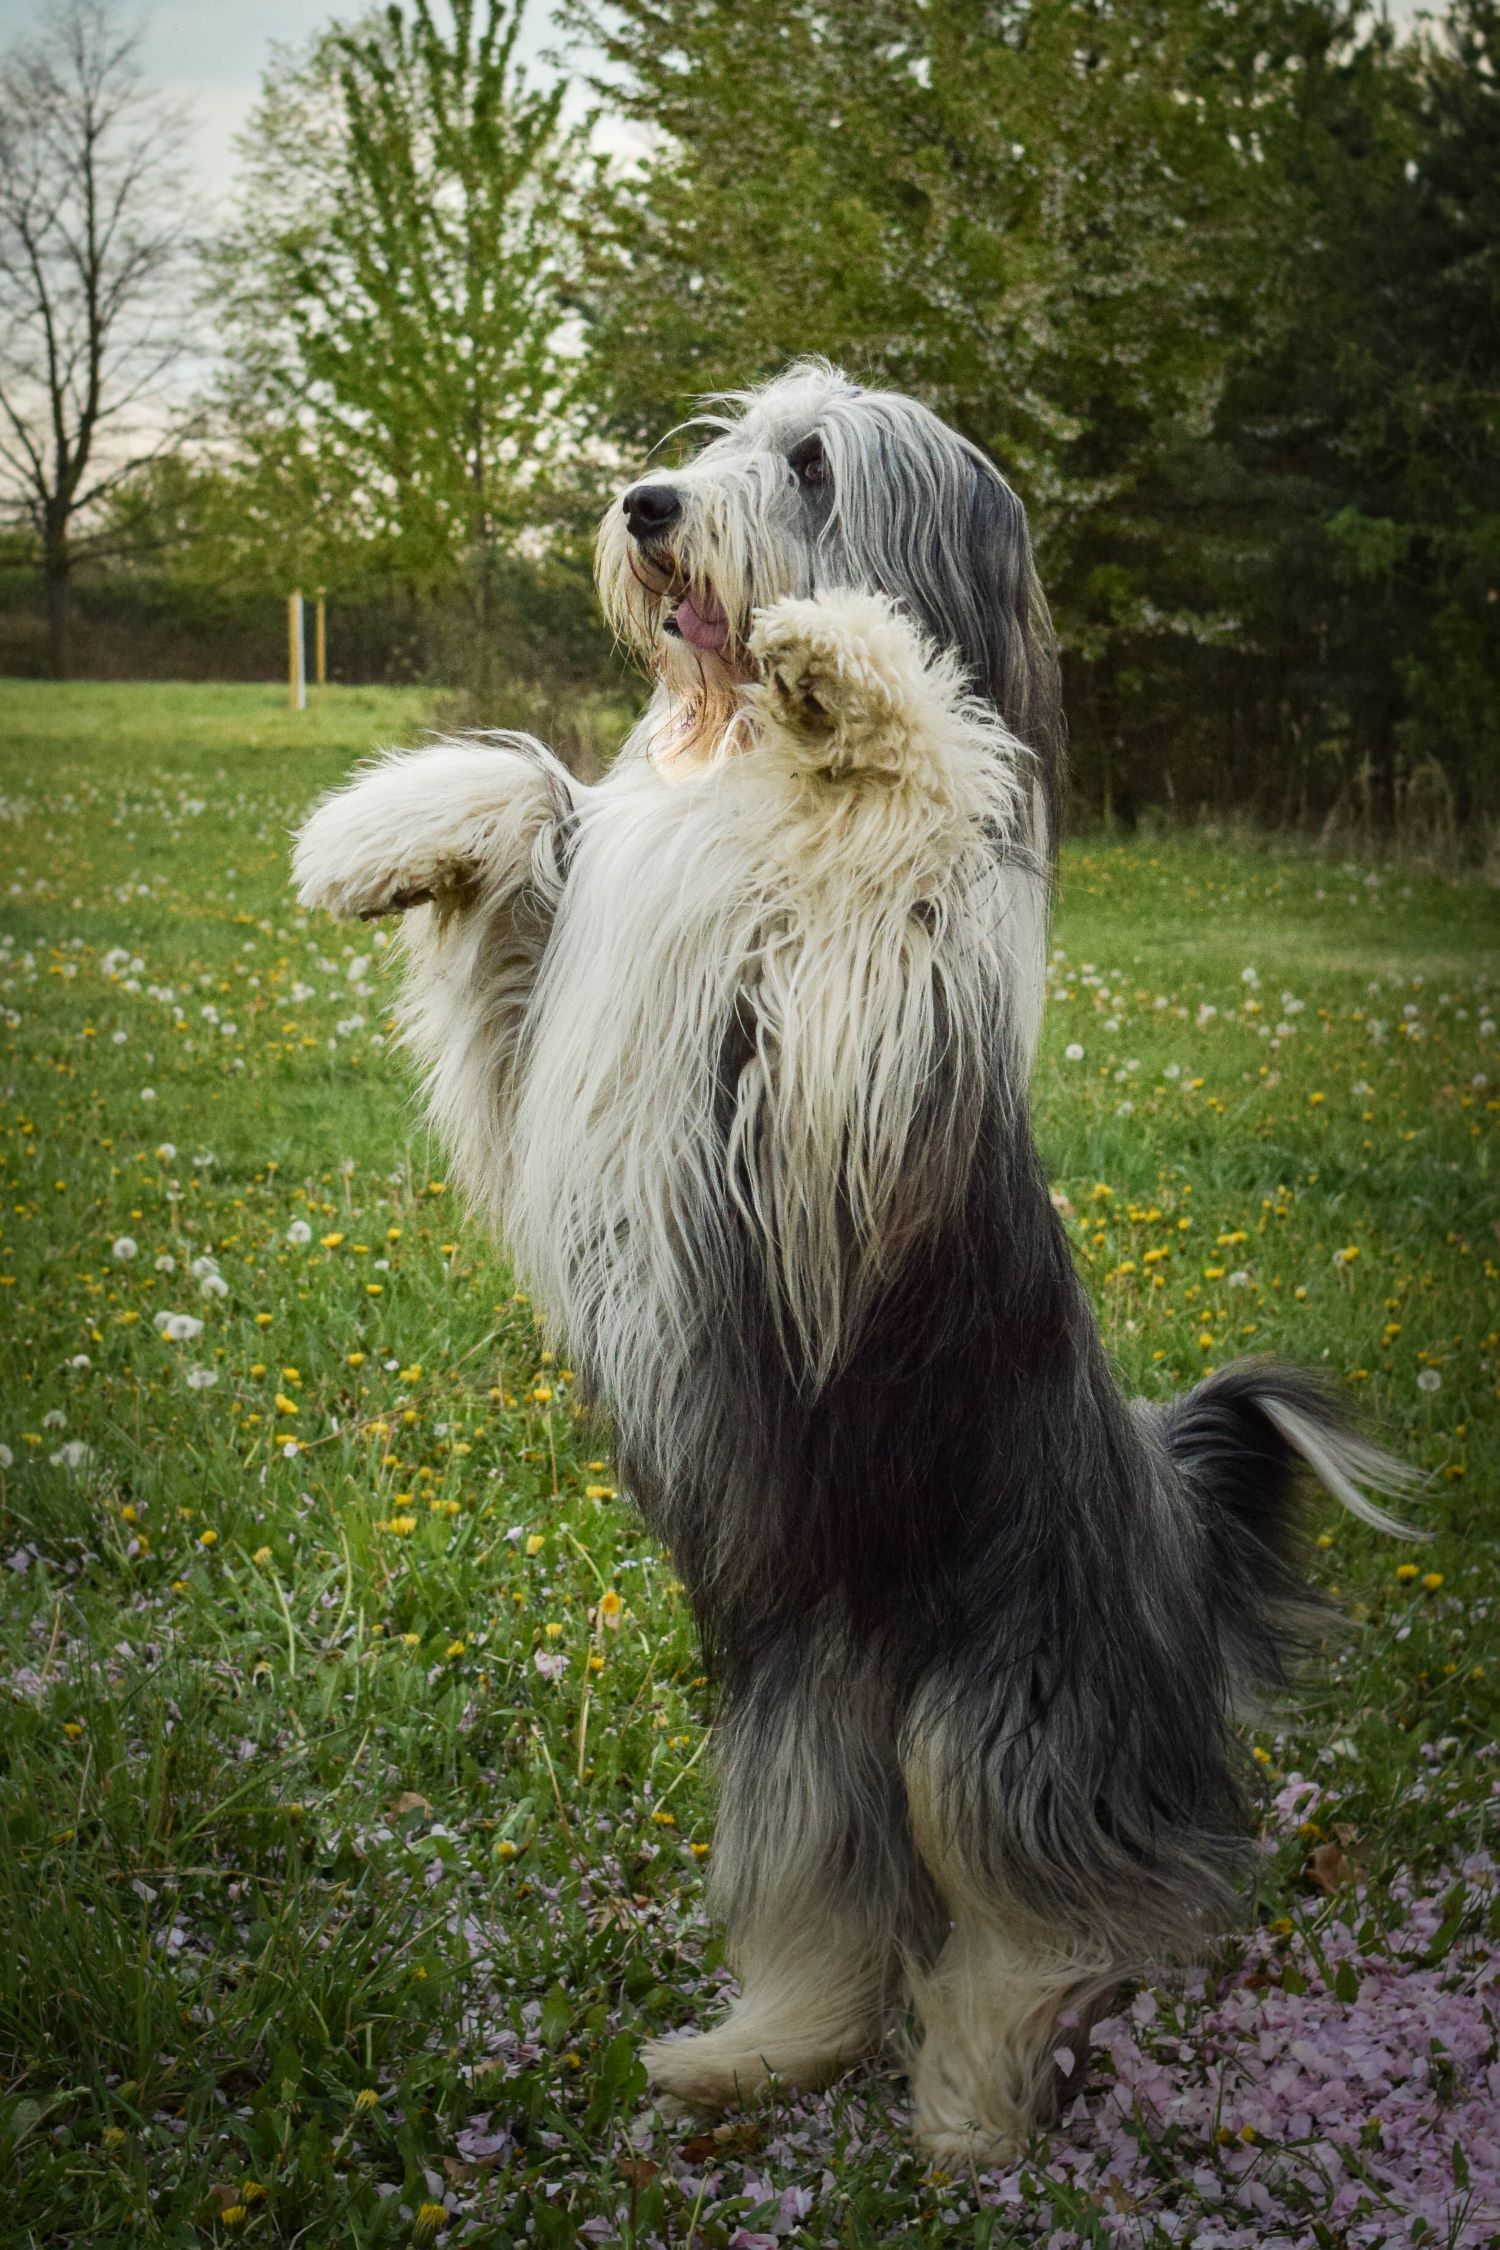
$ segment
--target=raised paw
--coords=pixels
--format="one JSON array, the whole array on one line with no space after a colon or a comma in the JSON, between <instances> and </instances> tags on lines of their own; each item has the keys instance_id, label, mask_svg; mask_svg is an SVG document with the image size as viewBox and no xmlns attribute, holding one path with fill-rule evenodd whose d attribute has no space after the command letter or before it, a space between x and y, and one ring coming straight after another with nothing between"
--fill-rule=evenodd
<instances>
[{"instance_id":1,"label":"raised paw","mask_svg":"<svg viewBox=\"0 0 1500 2250\"><path fill-rule=\"evenodd\" d=\"M322 800L305 823L295 844L294 871L301 902L346 919L374 919L431 902L442 908L465 904L481 884L515 886L524 880L533 843L546 821L564 816L572 805L562 770L539 745L514 737L446 742L386 757Z\"/></svg>"},{"instance_id":2,"label":"raised paw","mask_svg":"<svg viewBox=\"0 0 1500 2250\"><path fill-rule=\"evenodd\" d=\"M757 614L749 646L760 676L748 693L751 704L801 763L834 778L858 772L895 777L921 747L954 690L948 663L928 649L915 625L894 603L877 594L846 588L807 599L786 598Z\"/></svg>"}]
</instances>

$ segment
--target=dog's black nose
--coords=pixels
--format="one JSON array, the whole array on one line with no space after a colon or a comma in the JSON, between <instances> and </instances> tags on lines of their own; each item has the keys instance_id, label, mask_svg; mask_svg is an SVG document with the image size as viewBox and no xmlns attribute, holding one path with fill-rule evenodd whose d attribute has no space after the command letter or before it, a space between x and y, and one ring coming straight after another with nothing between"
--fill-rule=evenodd
<instances>
[{"instance_id":1,"label":"dog's black nose","mask_svg":"<svg viewBox=\"0 0 1500 2250\"><path fill-rule=\"evenodd\" d=\"M632 537L643 542L659 537L673 524L683 511L679 493L670 485L654 482L643 482L629 489L623 497L622 503Z\"/></svg>"}]
</instances>

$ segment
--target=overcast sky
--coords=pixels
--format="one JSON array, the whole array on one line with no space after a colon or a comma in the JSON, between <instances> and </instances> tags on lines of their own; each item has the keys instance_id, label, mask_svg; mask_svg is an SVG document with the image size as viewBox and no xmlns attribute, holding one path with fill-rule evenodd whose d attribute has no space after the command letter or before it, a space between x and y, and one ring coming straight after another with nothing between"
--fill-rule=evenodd
<instances>
[{"instance_id":1,"label":"overcast sky","mask_svg":"<svg viewBox=\"0 0 1500 2250\"><path fill-rule=\"evenodd\" d=\"M353 17L362 11L362 0L199 0L148 0L131 12L147 26L141 55L147 82L180 97L192 121L195 136L190 160L207 196L218 203L230 188L235 168L233 142L257 96L273 42L301 43L336 16ZM518 50L529 67L540 68L542 51L557 42L547 0L531 0ZM38 0L0 0L0 46L36 28L44 11Z\"/></svg>"}]
</instances>

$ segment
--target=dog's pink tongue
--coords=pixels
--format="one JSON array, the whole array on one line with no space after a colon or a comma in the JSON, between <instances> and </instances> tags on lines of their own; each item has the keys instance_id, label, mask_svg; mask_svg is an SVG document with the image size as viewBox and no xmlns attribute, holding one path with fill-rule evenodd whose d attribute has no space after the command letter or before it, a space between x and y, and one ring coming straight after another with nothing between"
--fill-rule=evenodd
<instances>
[{"instance_id":1,"label":"dog's pink tongue","mask_svg":"<svg viewBox=\"0 0 1500 2250\"><path fill-rule=\"evenodd\" d=\"M683 597L675 612L675 621L682 636L697 649L704 651L722 651L728 642L728 619L722 606L712 594L705 593L696 597L691 594Z\"/></svg>"}]
</instances>

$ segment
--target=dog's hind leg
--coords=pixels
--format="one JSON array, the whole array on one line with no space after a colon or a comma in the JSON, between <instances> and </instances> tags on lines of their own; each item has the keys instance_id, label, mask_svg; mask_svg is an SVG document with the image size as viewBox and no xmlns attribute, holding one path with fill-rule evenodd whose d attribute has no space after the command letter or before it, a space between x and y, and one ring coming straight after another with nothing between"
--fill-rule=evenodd
<instances>
[{"instance_id":1,"label":"dog's hind leg","mask_svg":"<svg viewBox=\"0 0 1500 2250\"><path fill-rule=\"evenodd\" d=\"M951 1800L932 1762L934 1737L906 1751L905 1770L913 1831L952 1927L931 1966L913 1965L909 1980L922 2032L910 2065L914 2137L940 2161L980 2169L1011 2163L1022 2153L1031 2130L1051 2117L1063 2082L1075 2083L1092 2023L1105 2011L1122 1972L1104 1943L1046 1922L1009 1899L953 1813ZM1078 2028L1060 2029L1059 2016L1066 2012Z\"/></svg>"},{"instance_id":2,"label":"dog's hind leg","mask_svg":"<svg viewBox=\"0 0 1500 2250\"><path fill-rule=\"evenodd\" d=\"M899 1997L901 1959L932 1901L907 1834L889 1719L874 1681L821 1668L814 1653L776 1651L732 1704L722 1724L720 1804L711 1870L710 1903L727 1923L730 1956L742 1989L724 2022L706 2032L653 2041L643 2056L656 2089L692 2107L714 2110L758 2098L774 2077L793 2086L821 2084L882 2041Z\"/></svg>"}]
</instances>

